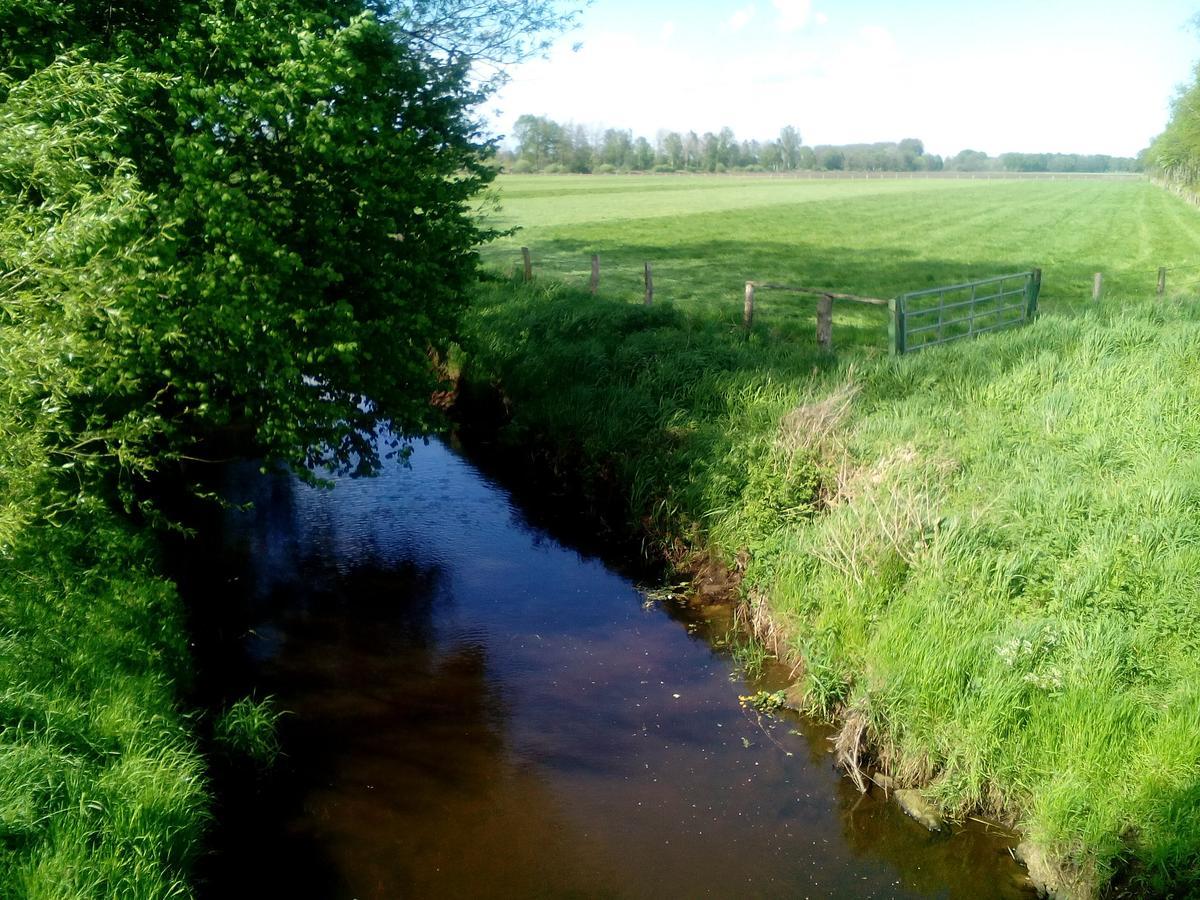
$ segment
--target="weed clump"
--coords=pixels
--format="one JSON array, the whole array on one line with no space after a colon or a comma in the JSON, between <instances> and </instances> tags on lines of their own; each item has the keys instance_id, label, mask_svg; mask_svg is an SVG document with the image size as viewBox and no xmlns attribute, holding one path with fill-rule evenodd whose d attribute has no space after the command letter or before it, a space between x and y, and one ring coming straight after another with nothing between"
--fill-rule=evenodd
<instances>
[{"instance_id":1,"label":"weed clump","mask_svg":"<svg viewBox=\"0 0 1200 900\"><path fill-rule=\"evenodd\" d=\"M270 767L276 760L280 752L277 724L283 713L277 709L273 697L258 699L248 696L240 699L221 713L214 724L214 739L217 745L232 757L243 758L262 768Z\"/></svg>"}]
</instances>

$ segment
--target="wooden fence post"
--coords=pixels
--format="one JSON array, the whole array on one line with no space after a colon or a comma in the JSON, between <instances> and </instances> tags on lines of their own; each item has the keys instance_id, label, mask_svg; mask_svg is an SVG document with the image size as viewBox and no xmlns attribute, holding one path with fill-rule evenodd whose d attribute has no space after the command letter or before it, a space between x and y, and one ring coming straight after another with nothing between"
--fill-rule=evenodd
<instances>
[{"instance_id":1,"label":"wooden fence post","mask_svg":"<svg viewBox=\"0 0 1200 900\"><path fill-rule=\"evenodd\" d=\"M1101 272L1096 272L1094 276L1092 298L1095 302L1102 298L1103 290L1103 276Z\"/></svg>"},{"instance_id":2,"label":"wooden fence post","mask_svg":"<svg viewBox=\"0 0 1200 900\"><path fill-rule=\"evenodd\" d=\"M598 290L598 286L600 277L600 263L598 254L591 255L591 274L589 286L590 293L595 296Z\"/></svg>"},{"instance_id":3,"label":"wooden fence post","mask_svg":"<svg viewBox=\"0 0 1200 900\"><path fill-rule=\"evenodd\" d=\"M644 268L645 290L645 305L648 306L652 305L654 292L651 263L645 261Z\"/></svg>"},{"instance_id":4,"label":"wooden fence post","mask_svg":"<svg viewBox=\"0 0 1200 900\"><path fill-rule=\"evenodd\" d=\"M904 315L904 295L889 299L889 340L891 353L897 355L903 355L906 349L905 334L906 325Z\"/></svg>"},{"instance_id":5,"label":"wooden fence post","mask_svg":"<svg viewBox=\"0 0 1200 900\"><path fill-rule=\"evenodd\" d=\"M833 297L828 294L821 294L817 302L817 312L816 335L818 344L823 350L828 351L832 349L833 303Z\"/></svg>"},{"instance_id":6,"label":"wooden fence post","mask_svg":"<svg viewBox=\"0 0 1200 900\"><path fill-rule=\"evenodd\" d=\"M1039 268L1033 268L1031 280L1029 287L1029 298L1026 311L1026 319L1031 320L1037 315L1042 276L1042 270Z\"/></svg>"},{"instance_id":7,"label":"wooden fence post","mask_svg":"<svg viewBox=\"0 0 1200 900\"><path fill-rule=\"evenodd\" d=\"M745 287L744 302L743 325L745 330L749 333L752 327L754 310L754 283L751 281L747 281Z\"/></svg>"},{"instance_id":8,"label":"wooden fence post","mask_svg":"<svg viewBox=\"0 0 1200 900\"><path fill-rule=\"evenodd\" d=\"M521 249L523 260L523 281L528 282L532 280L532 267L529 247L522 247Z\"/></svg>"},{"instance_id":9,"label":"wooden fence post","mask_svg":"<svg viewBox=\"0 0 1200 900\"><path fill-rule=\"evenodd\" d=\"M1156 291L1157 295L1162 296L1165 292L1167 276L1167 267L1159 267L1158 272L1157 288Z\"/></svg>"}]
</instances>

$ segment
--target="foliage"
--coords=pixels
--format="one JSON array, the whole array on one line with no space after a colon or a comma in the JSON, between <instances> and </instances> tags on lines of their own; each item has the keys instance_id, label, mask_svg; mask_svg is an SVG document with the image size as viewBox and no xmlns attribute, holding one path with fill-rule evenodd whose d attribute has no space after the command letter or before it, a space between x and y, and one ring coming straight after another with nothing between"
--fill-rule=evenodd
<instances>
[{"instance_id":1,"label":"foliage","mask_svg":"<svg viewBox=\"0 0 1200 900\"><path fill-rule=\"evenodd\" d=\"M845 183L776 205L740 181L711 189L618 187L629 221L605 222L606 187L584 197L557 182L558 196L531 191L510 201L516 216L546 215L542 244L565 256L567 216L579 218L572 235L610 257L649 258L671 275L649 309L629 290L612 287L598 299L551 282L489 284L472 310L464 372L503 383L513 411L510 437L568 453L581 480L618 478L628 491L630 527L649 525L673 553L686 541L746 564L745 585L769 600L778 639L805 663L803 687L814 710L854 709L861 729L875 737L876 764L926 790L955 815L983 809L1016 823L1038 844L1101 881L1123 869L1135 892L1192 894L1200 883L1194 849L1200 842L1200 712L1196 561L1200 423L1196 416L1200 315L1191 296L1154 299L1154 264L1186 259L1200 248L1200 218L1179 200L1145 183L998 184L863 190ZM747 340L736 327L740 281L749 276L823 282L889 297L921 279L1031 261L1044 264L1044 315L1033 327L897 359L884 355L881 319L872 339L850 328L836 360L817 353L807 318L771 307ZM752 477L761 460L800 444L798 483L820 484L820 502L802 515L769 519L744 512L762 504L768 482ZM1091 304L1084 274L1101 258L1116 284L1103 305ZM1060 229L1061 217L1087 207L1107 210L1083 228ZM733 212L725 191L740 192L746 213ZM839 416L818 414L836 397Z\"/></svg>"},{"instance_id":2,"label":"foliage","mask_svg":"<svg viewBox=\"0 0 1200 900\"><path fill-rule=\"evenodd\" d=\"M154 302L157 285L151 273L159 244L147 227L149 201L128 161L114 156L107 148L133 117L127 96L153 89L162 83L120 65L61 61L13 86L0 110L0 313L0 350L6 386L0 417L0 452L4 453L9 513L0 525L0 547L16 539L24 525L64 507L71 492L102 476L117 459L126 473L153 469L151 450L164 426L154 409L142 409L137 381L125 369L120 347L145 340L145 331L125 313L133 304ZM70 474L74 483L62 489L53 474ZM57 491L58 500L38 506L49 491Z\"/></svg>"},{"instance_id":3,"label":"foliage","mask_svg":"<svg viewBox=\"0 0 1200 900\"><path fill-rule=\"evenodd\" d=\"M1182 87L1172 103L1171 115L1166 128L1153 142L1146 154L1146 162L1149 169L1158 174L1171 184L1190 189L1200 185L1200 65L1193 74L1191 83Z\"/></svg>"},{"instance_id":4,"label":"foliage","mask_svg":"<svg viewBox=\"0 0 1200 900\"><path fill-rule=\"evenodd\" d=\"M776 713L785 708L786 702L785 691L769 692L765 690L760 690L752 695L739 696L740 706L753 708L762 713L769 714Z\"/></svg>"},{"instance_id":5,"label":"foliage","mask_svg":"<svg viewBox=\"0 0 1200 900\"><path fill-rule=\"evenodd\" d=\"M147 226L151 202L130 164L109 150L116 136L139 122L135 98L162 89L163 81L122 66L63 59L12 85L0 107L0 510L0 751L0 895L7 897L158 897L182 895L208 807L199 757L179 709L176 684L188 675L182 613L172 587L153 575L154 555L104 508L105 480L114 471L146 474L163 423L131 401L139 386L121 375L120 345L139 340L138 326L122 313L153 287L157 237Z\"/></svg>"},{"instance_id":6,"label":"foliage","mask_svg":"<svg viewBox=\"0 0 1200 900\"><path fill-rule=\"evenodd\" d=\"M94 60L125 58L142 72L162 72L159 89L136 97L137 123L109 134L113 158L124 159L154 201L143 205L142 231L155 243L141 278L146 290L128 293L113 308L124 328L106 337L113 365L106 377L121 383L126 396L105 412L112 417L149 411L163 423L161 453L177 452L213 426L248 424L267 454L299 465L370 470L376 461L374 435L385 418L394 420L400 433L424 432L432 422L428 396L440 385L431 360L451 337L474 266L474 246L485 237L469 215L468 202L492 176L486 149L466 111L482 95L470 85L467 59L432 59L408 47L398 26L351 1L253 0L230 14L216 0L158 8L152 16L116 4L101 28L96 12L27 7L0 17L9 57L29 67L48 52L75 52ZM18 15L35 20L17 34L8 29Z\"/></svg>"},{"instance_id":7,"label":"foliage","mask_svg":"<svg viewBox=\"0 0 1200 900\"><path fill-rule=\"evenodd\" d=\"M371 4L382 19L395 21L408 39L447 58L465 57L488 66L494 87L496 79L503 79L503 65L517 62L547 51L551 45L552 36L573 26L582 10L554 0L491 0L475 3L464 3L459 0L376 0Z\"/></svg>"}]
</instances>

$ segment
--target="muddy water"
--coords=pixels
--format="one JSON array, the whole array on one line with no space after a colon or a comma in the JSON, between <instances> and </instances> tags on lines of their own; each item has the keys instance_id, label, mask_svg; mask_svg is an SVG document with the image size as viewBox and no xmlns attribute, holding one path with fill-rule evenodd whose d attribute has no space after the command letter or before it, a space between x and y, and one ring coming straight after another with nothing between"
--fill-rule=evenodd
<instances>
[{"instance_id":1,"label":"muddy water","mask_svg":"<svg viewBox=\"0 0 1200 900\"><path fill-rule=\"evenodd\" d=\"M215 674L232 694L250 687L290 710L281 727L286 755L271 780L236 772L225 778L204 893L214 897L1004 897L1027 896L1003 841L980 825L932 836L879 798L861 796L833 769L826 732L793 716L763 717L740 706L738 696L777 686L777 672L748 683L722 645L730 624L725 610L646 600L628 578L534 525L512 496L453 451L434 442L417 448L409 469L393 465L378 479L346 481L328 493L250 467L230 469L223 490L231 501L254 501L253 510L229 510L219 530L220 553L191 561L205 571L189 589L219 610L239 612L243 626L225 635Z\"/></svg>"}]
</instances>

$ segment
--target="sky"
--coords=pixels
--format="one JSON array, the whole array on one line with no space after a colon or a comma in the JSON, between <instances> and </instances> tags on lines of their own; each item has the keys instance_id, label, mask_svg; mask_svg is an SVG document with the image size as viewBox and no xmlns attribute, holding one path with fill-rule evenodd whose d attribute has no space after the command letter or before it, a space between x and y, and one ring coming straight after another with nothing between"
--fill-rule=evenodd
<instances>
[{"instance_id":1,"label":"sky","mask_svg":"<svg viewBox=\"0 0 1200 900\"><path fill-rule=\"evenodd\" d=\"M806 145L921 139L929 152L950 156L965 148L989 152L1067 152L1133 156L1164 128L1176 87L1189 80L1200 53L1200 32L1191 24L1200 0L1146 0L1142 3L1068 0L981 2L974 0L728 0L596 0L581 13L580 26L557 42L547 57L511 67L511 82L485 106L485 114L496 134L510 134L517 116L528 113L595 127L626 128L653 140L659 130L715 132L730 126L739 139L771 139L788 123L798 128Z\"/></svg>"}]
</instances>

